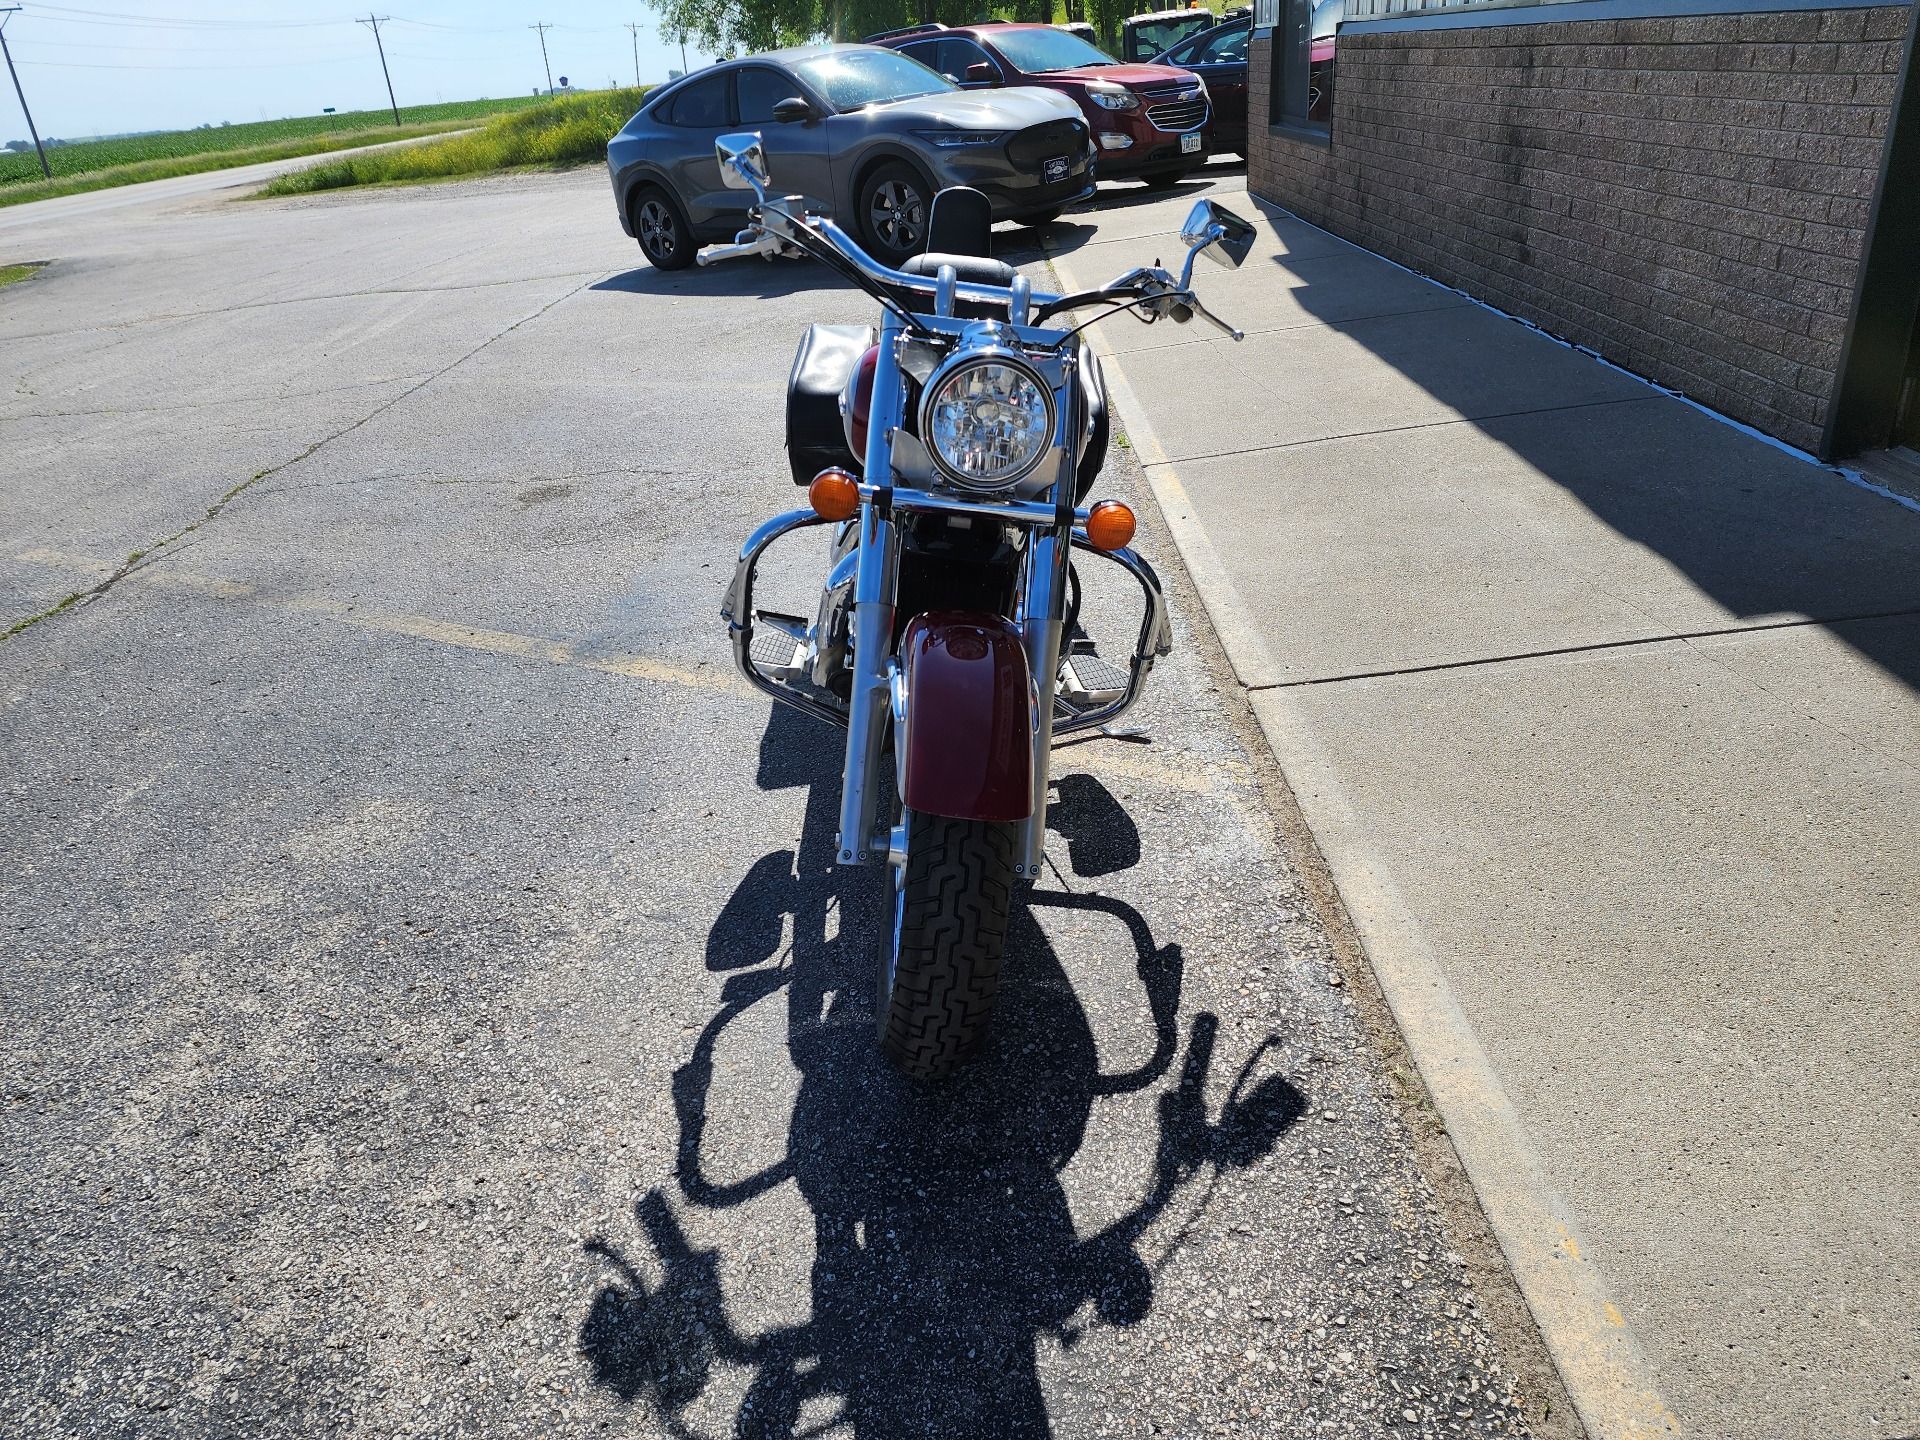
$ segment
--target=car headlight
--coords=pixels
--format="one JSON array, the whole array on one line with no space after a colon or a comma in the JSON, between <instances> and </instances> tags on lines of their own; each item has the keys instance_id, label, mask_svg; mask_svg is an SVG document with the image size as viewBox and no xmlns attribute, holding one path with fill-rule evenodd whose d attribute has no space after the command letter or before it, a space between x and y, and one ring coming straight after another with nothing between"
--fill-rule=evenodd
<instances>
[{"instance_id":1,"label":"car headlight","mask_svg":"<svg viewBox=\"0 0 1920 1440\"><path fill-rule=\"evenodd\" d=\"M1105 109L1115 111L1124 111L1138 108L1140 101L1135 94L1118 86L1106 85L1089 86L1088 93L1095 104Z\"/></svg>"},{"instance_id":2,"label":"car headlight","mask_svg":"<svg viewBox=\"0 0 1920 1440\"><path fill-rule=\"evenodd\" d=\"M921 437L940 470L956 483L975 490L1001 490L1014 484L1037 467L1051 443L1055 416L1052 389L1037 373L1010 357L995 355L955 362L931 380L921 412Z\"/></svg>"},{"instance_id":3,"label":"car headlight","mask_svg":"<svg viewBox=\"0 0 1920 1440\"><path fill-rule=\"evenodd\" d=\"M996 145L1004 142L1009 132L978 132L947 130L915 130L914 134L928 143L941 148L980 147Z\"/></svg>"}]
</instances>

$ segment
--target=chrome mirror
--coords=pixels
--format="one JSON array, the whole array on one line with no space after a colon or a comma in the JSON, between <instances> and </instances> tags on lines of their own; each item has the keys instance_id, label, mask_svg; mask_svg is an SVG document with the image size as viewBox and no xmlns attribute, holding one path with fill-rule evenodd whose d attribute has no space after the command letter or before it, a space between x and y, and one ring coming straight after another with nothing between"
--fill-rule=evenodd
<instances>
[{"instance_id":1,"label":"chrome mirror","mask_svg":"<svg viewBox=\"0 0 1920 1440\"><path fill-rule=\"evenodd\" d=\"M1211 200L1201 199L1190 211L1180 231L1181 240L1191 249L1203 253L1216 263L1229 268L1239 268L1249 253L1256 237L1255 227L1225 207Z\"/></svg>"},{"instance_id":2,"label":"chrome mirror","mask_svg":"<svg viewBox=\"0 0 1920 1440\"><path fill-rule=\"evenodd\" d=\"M715 148L723 183L727 188L755 190L763 195L769 183L766 160L759 132L740 132L717 137Z\"/></svg>"}]
</instances>

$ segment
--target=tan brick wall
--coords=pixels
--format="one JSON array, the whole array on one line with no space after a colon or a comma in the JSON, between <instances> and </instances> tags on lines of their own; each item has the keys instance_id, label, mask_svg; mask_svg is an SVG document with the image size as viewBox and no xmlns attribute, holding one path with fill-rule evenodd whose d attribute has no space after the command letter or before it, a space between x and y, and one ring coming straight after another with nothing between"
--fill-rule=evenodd
<instances>
[{"instance_id":1,"label":"tan brick wall","mask_svg":"<svg viewBox=\"0 0 1920 1440\"><path fill-rule=\"evenodd\" d=\"M1268 42L1257 38L1251 56L1251 189L1327 229L1481 298L1802 448L1816 447L1831 399L1911 10L1899 7L1341 34L1330 149L1268 132Z\"/></svg>"}]
</instances>

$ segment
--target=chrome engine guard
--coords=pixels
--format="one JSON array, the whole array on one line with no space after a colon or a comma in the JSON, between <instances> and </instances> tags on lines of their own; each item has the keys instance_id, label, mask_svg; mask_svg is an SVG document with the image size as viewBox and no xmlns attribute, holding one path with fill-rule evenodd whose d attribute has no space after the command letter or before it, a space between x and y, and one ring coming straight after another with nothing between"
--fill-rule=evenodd
<instances>
[{"instance_id":1,"label":"chrome engine guard","mask_svg":"<svg viewBox=\"0 0 1920 1440\"><path fill-rule=\"evenodd\" d=\"M761 556L775 540L800 529L831 523L805 508L774 517L755 530L742 549L720 613L728 623L735 663L748 682L775 700L844 727L850 726L849 704L814 682L816 641L809 622L800 617L757 611L753 605L754 579ZM1143 592L1144 613L1123 687L1091 689L1078 681L1071 654L1063 654L1055 681L1051 723L1035 735L1036 750L1051 749L1061 736L1102 726L1124 713L1138 700L1155 662L1172 651L1171 634L1163 591L1153 566L1130 548L1104 552L1092 546L1080 526L1072 532L1073 549L1114 562L1132 576ZM1043 822L1023 821L1022 875L1037 874ZM787 657L783 661L756 660L753 652L756 635L765 629L775 632ZM1048 755L1036 752L1036 778L1045 784ZM897 690L897 672L888 669L889 692ZM896 710L904 703L904 695L890 694ZM1044 794L1035 803L1044 806Z\"/></svg>"}]
</instances>

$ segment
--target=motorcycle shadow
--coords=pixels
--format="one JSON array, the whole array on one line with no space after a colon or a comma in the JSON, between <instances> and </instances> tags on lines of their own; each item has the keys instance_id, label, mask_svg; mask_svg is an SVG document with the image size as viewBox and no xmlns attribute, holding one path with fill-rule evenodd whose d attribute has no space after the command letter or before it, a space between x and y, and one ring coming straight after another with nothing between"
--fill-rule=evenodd
<instances>
[{"instance_id":1,"label":"motorcycle shadow","mask_svg":"<svg viewBox=\"0 0 1920 1440\"><path fill-rule=\"evenodd\" d=\"M1270 1035L1226 1075L1215 1076L1220 1027L1214 1014L1180 1015L1185 960L1178 945L1159 945L1139 911L1115 898L1037 891L1015 913L1000 1002L985 1055L949 1084L919 1087L903 1080L880 1057L871 1026L882 877L831 866L838 799L840 732L778 707L761 744L761 787L809 786L801 843L756 861L723 909L707 940L708 969L723 975L719 1006L673 1078L677 1196L655 1188L635 1204L644 1259L602 1239L588 1244L612 1272L583 1319L578 1343L597 1383L625 1401L648 1405L665 1434L707 1435L716 1412L729 1412L734 1436L789 1436L842 1426L863 1437L1042 1437L1053 1433L1037 1364L1042 1339L1071 1350L1099 1327L1134 1327L1151 1313L1160 1272L1190 1227L1153 1230L1175 1199L1264 1157L1306 1109L1306 1097L1273 1069ZM707 1126L717 1044L734 1020L785 992L788 1054L801 1079L782 1158L756 1174L720 1181ZM721 1280L723 1250L696 1244L702 1213L725 1213L790 1183L805 1201L813 1223L808 1319L755 1332L741 1327ZM1103 1072L1089 1015L1033 914L1053 907L1114 918L1131 942L1131 984L1144 996L1152 1046L1137 1066ZM1082 1195L1079 1211L1114 1217L1083 1232L1060 1177L1084 1141L1096 1099L1153 1090L1153 1137L1134 1137L1147 1163L1122 1170L1139 1193ZM1082 775L1054 808L1100 808ZM1097 957L1076 957L1077 969L1114 969Z\"/></svg>"},{"instance_id":2,"label":"motorcycle shadow","mask_svg":"<svg viewBox=\"0 0 1920 1440\"><path fill-rule=\"evenodd\" d=\"M775 298L821 290L854 288L825 266L805 257L770 261L752 258L728 261L712 266L665 272L643 265L599 279L588 288L593 291L638 294L674 294L719 297Z\"/></svg>"}]
</instances>

